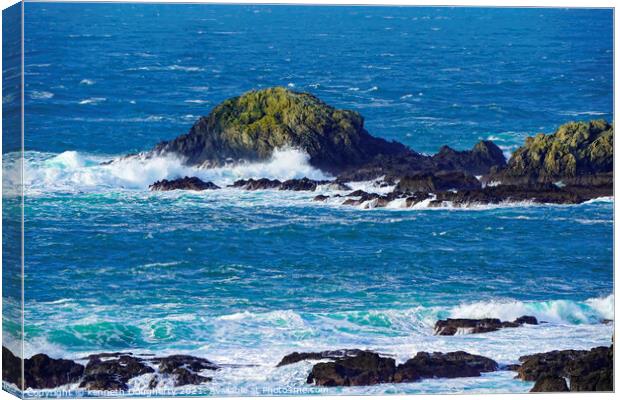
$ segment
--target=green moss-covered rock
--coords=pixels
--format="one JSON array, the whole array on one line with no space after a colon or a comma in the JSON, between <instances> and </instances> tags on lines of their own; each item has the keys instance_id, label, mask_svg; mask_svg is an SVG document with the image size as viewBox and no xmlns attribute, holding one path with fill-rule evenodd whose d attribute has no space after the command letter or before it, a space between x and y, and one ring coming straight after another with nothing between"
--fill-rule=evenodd
<instances>
[{"instance_id":1,"label":"green moss-covered rock","mask_svg":"<svg viewBox=\"0 0 620 400\"><path fill-rule=\"evenodd\" d=\"M161 143L152 151L156 154L175 153L185 158L189 165L203 164L211 166L243 160L262 160L270 157L274 149L290 146L304 150L309 154L311 164L325 171L336 174L345 168L363 164L380 154L392 155L409 151L404 145L373 137L364 129L362 116L356 112L337 109L326 104L311 94L294 92L281 87L247 92L241 96L229 99L214 108L208 116L200 118L188 133L168 142Z\"/></svg>"},{"instance_id":2,"label":"green moss-covered rock","mask_svg":"<svg viewBox=\"0 0 620 400\"><path fill-rule=\"evenodd\" d=\"M537 182L544 183L561 181L566 184L583 184L587 185L612 183L613 165L613 126L602 119L588 122L571 122L560 126L555 133L548 135L540 134L526 139L525 145L519 148L512 156L506 168L493 175L492 179L512 184L521 184Z\"/></svg>"}]
</instances>

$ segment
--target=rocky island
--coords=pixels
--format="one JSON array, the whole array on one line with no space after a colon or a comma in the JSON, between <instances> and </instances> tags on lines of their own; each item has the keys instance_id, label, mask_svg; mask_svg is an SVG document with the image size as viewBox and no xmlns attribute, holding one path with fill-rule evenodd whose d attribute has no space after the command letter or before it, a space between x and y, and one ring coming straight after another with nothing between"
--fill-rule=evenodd
<instances>
[{"instance_id":1,"label":"rocky island","mask_svg":"<svg viewBox=\"0 0 620 400\"><path fill-rule=\"evenodd\" d=\"M157 145L150 151L134 157L152 157L171 154L181 158L186 165L202 168L267 160L275 150L290 147L307 152L311 165L335 177L332 181L313 181L307 178L282 182L261 177L235 182L231 187L248 190L272 189L314 191L319 185L331 184L331 189L346 191L350 182L376 181L379 186L395 186L390 193L383 194L361 191L339 194L334 197L344 197L339 204L369 208L384 207L397 199L407 208L420 204L430 207L452 206L463 207L478 204L494 204L525 201L539 203L574 204L600 197L613 196L613 126L606 121L570 122L561 126L552 134L541 134L531 137L506 160L500 148L491 141L480 141L470 150L458 151L444 145L436 155L423 155L400 143L375 137L365 130L363 116L353 111L336 109L308 93L300 93L278 87L251 92L226 100L196 122L187 134ZM180 177L172 180L153 183L151 190L192 190L219 189L213 182L204 182L196 177ZM333 196L322 194L315 197L315 201L326 201Z\"/></svg>"}]
</instances>

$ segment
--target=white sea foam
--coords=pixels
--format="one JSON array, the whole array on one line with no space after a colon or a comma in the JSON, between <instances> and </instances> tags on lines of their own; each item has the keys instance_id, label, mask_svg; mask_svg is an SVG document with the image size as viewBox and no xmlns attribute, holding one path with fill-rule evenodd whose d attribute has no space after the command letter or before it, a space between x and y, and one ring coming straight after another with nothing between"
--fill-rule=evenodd
<instances>
[{"instance_id":1,"label":"white sea foam","mask_svg":"<svg viewBox=\"0 0 620 400\"><path fill-rule=\"evenodd\" d=\"M95 81L91 79L82 79L80 82L81 85L88 85L88 86L96 84L95 83Z\"/></svg>"},{"instance_id":2,"label":"white sea foam","mask_svg":"<svg viewBox=\"0 0 620 400\"><path fill-rule=\"evenodd\" d=\"M102 97L91 97L93 98L89 98L81 100L78 104L83 105L91 104L94 105L98 104L107 100L106 98Z\"/></svg>"},{"instance_id":3,"label":"white sea foam","mask_svg":"<svg viewBox=\"0 0 620 400\"><path fill-rule=\"evenodd\" d=\"M614 294L605 297L588 299L584 302L577 302L566 300L557 300L541 302L525 302L513 300L503 300L463 304L450 309L450 316L456 318L499 318L503 320L513 320L523 315L532 315L543 321L565 324L596 323L603 319L614 319Z\"/></svg>"},{"instance_id":4,"label":"white sea foam","mask_svg":"<svg viewBox=\"0 0 620 400\"><path fill-rule=\"evenodd\" d=\"M50 99L54 97L54 93L47 91L32 91L29 96L33 99L39 100L43 100Z\"/></svg>"},{"instance_id":5,"label":"white sea foam","mask_svg":"<svg viewBox=\"0 0 620 400\"><path fill-rule=\"evenodd\" d=\"M170 155L148 158L141 156L125 158L115 158L69 151L58 154L31 152L25 154L25 172L24 181L26 189L32 194L51 191L93 191L113 189L125 189L144 190L155 181L163 179L173 179L186 176L196 176L206 181L211 181L220 186L226 186L238 179L259 178L279 179L281 180L306 177L319 180L332 178L309 164L309 156L301 150L288 148L275 151L270 159L264 162L244 163L209 169L186 166L178 157ZM17 166L12 178L16 186L20 180ZM113 159L115 161L106 165L101 163ZM12 182L9 176L8 185Z\"/></svg>"}]
</instances>

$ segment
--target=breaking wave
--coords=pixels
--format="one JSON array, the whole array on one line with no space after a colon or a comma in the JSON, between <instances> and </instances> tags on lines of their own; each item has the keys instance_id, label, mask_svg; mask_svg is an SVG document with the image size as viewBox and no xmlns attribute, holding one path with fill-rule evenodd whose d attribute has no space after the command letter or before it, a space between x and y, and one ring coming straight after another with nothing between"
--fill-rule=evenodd
<instances>
[{"instance_id":1,"label":"breaking wave","mask_svg":"<svg viewBox=\"0 0 620 400\"><path fill-rule=\"evenodd\" d=\"M24 182L26 193L96 191L110 189L144 190L155 181L163 179L173 179L186 176L194 176L224 186L238 179L258 178L289 179L307 177L311 179L329 179L329 176L309 164L309 157L305 152L295 149L287 148L274 151L270 159L264 162L244 163L209 169L187 166L176 156L161 156L149 158L141 157L118 158L71 151L66 151L59 154L35 152L26 152L24 159ZM10 185L16 185L20 182L19 166L17 155L13 154L7 157L8 166L5 177ZM113 163L104 163L113 159Z\"/></svg>"}]
</instances>

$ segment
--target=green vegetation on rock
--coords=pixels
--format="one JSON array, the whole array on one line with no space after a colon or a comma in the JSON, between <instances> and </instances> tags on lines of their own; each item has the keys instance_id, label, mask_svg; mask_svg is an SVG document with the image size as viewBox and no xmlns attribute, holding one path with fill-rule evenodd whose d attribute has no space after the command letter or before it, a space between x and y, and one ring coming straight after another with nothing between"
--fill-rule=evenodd
<instances>
[{"instance_id":1,"label":"green vegetation on rock","mask_svg":"<svg viewBox=\"0 0 620 400\"><path fill-rule=\"evenodd\" d=\"M561 181L566 184L598 184L611 182L613 171L613 126L602 119L588 122L570 122L559 127L555 133L549 135L541 134L526 139L525 145L516 150L509 161L507 167L491 177L506 183L528 183L539 182L544 183Z\"/></svg>"},{"instance_id":2,"label":"green vegetation on rock","mask_svg":"<svg viewBox=\"0 0 620 400\"><path fill-rule=\"evenodd\" d=\"M345 168L363 164L379 154L393 155L409 151L404 145L373 137L364 129L362 116L354 111L335 109L308 93L297 93L281 87L275 87L251 92L227 100L215 107L209 115L200 119L192 128L189 133L169 142L162 143L155 148L156 153L174 152L185 157L188 164L220 165L228 161L251 160L261 160L269 158L275 149L289 147L299 148L309 153L311 165L335 174Z\"/></svg>"}]
</instances>

